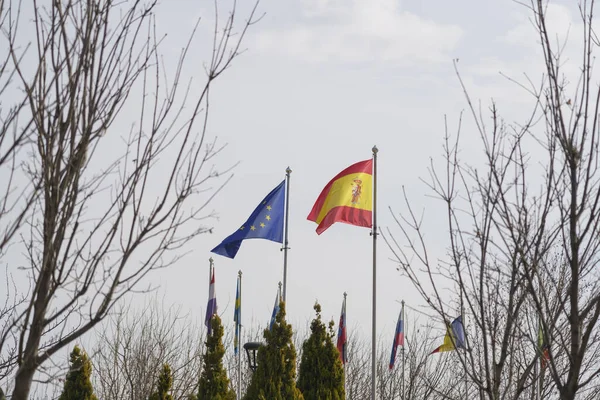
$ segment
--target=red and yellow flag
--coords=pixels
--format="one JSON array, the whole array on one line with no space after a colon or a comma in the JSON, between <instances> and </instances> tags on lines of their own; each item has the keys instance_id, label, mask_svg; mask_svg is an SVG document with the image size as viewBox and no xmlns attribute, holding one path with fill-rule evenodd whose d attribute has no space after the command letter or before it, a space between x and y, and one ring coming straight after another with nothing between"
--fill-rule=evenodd
<instances>
[{"instance_id":1,"label":"red and yellow flag","mask_svg":"<svg viewBox=\"0 0 600 400\"><path fill-rule=\"evenodd\" d=\"M342 222L357 226L372 227L372 180L373 160L371 159L353 164L334 177L324 188L315 203L307 219L318 224L316 231L319 235L336 222Z\"/></svg>"}]
</instances>

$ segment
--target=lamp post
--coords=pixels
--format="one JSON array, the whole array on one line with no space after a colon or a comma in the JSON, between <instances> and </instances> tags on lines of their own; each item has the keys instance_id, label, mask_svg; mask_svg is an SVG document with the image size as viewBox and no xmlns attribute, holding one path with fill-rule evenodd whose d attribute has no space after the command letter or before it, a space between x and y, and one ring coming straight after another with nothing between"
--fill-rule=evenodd
<instances>
[{"instance_id":1,"label":"lamp post","mask_svg":"<svg viewBox=\"0 0 600 400\"><path fill-rule=\"evenodd\" d=\"M259 342L249 342L244 344L244 348L246 351L248 357L248 361L249 367L252 371L253 372L256 370L257 366L257 354L259 347L263 344Z\"/></svg>"}]
</instances>

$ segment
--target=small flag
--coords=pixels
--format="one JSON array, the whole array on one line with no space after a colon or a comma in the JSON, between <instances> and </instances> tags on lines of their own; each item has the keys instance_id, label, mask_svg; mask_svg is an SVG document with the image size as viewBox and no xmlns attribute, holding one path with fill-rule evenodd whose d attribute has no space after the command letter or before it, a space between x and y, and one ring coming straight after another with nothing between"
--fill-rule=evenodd
<instances>
[{"instance_id":1,"label":"small flag","mask_svg":"<svg viewBox=\"0 0 600 400\"><path fill-rule=\"evenodd\" d=\"M241 276L238 276L236 292L235 306L234 311L235 334L234 339L234 352L237 356L239 348L238 349L239 341L239 334L241 323L241 293L240 289L241 283Z\"/></svg>"},{"instance_id":2,"label":"small flag","mask_svg":"<svg viewBox=\"0 0 600 400\"><path fill-rule=\"evenodd\" d=\"M545 368L547 363L550 359L549 348L549 344L545 343L544 338L543 331L541 323L539 323L538 338L538 349L541 354L541 368Z\"/></svg>"},{"instance_id":3,"label":"small flag","mask_svg":"<svg viewBox=\"0 0 600 400\"><path fill-rule=\"evenodd\" d=\"M397 347L401 345L404 349L404 305L402 305L401 311L398 318L394 339L389 367L390 370L392 370L394 366L397 352Z\"/></svg>"},{"instance_id":4,"label":"small flag","mask_svg":"<svg viewBox=\"0 0 600 400\"><path fill-rule=\"evenodd\" d=\"M353 164L334 177L324 188L315 203L307 219L318 224L316 231L319 235L330 227L335 221L363 227L372 227L372 178L373 160L371 159Z\"/></svg>"},{"instance_id":5,"label":"small flag","mask_svg":"<svg viewBox=\"0 0 600 400\"><path fill-rule=\"evenodd\" d=\"M341 312L338 330L337 339L337 348L339 352L340 358L344 366L347 361L347 336L346 313L346 296L344 296Z\"/></svg>"},{"instance_id":6,"label":"small flag","mask_svg":"<svg viewBox=\"0 0 600 400\"><path fill-rule=\"evenodd\" d=\"M207 327L209 336L212 332L212 328L211 323L212 318L217 312L217 303L215 289L215 280L214 267L211 266L211 277L209 287L209 297L207 305L205 320L205 324Z\"/></svg>"},{"instance_id":7,"label":"small flag","mask_svg":"<svg viewBox=\"0 0 600 400\"><path fill-rule=\"evenodd\" d=\"M434 350L431 354L448 351L452 351L461 348L465 349L465 336L463 324L462 320L462 316L459 316L448 326L446 335L445 335L443 344Z\"/></svg>"},{"instance_id":8,"label":"small flag","mask_svg":"<svg viewBox=\"0 0 600 400\"><path fill-rule=\"evenodd\" d=\"M285 179L265 197L252 213L245 223L236 231L225 239L218 245L211 252L233 259L236 255L244 239L265 239L281 243L283 242L285 191Z\"/></svg>"},{"instance_id":9,"label":"small flag","mask_svg":"<svg viewBox=\"0 0 600 400\"><path fill-rule=\"evenodd\" d=\"M280 302L282 301L281 294L281 285L279 285L278 291L276 297L272 314L269 326L270 331L271 330L276 320L276 317L279 312L280 308Z\"/></svg>"}]
</instances>

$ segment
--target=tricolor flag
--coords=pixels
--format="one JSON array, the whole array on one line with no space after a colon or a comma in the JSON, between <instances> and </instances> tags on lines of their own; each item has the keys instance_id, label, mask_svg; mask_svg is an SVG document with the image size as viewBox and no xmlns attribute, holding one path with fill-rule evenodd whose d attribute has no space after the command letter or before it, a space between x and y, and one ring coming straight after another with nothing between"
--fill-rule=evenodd
<instances>
[{"instance_id":1,"label":"tricolor flag","mask_svg":"<svg viewBox=\"0 0 600 400\"><path fill-rule=\"evenodd\" d=\"M539 323L538 338L538 351L540 352L541 356L541 368L545 368L547 362L550 360L549 347L548 343L545 342L541 323Z\"/></svg>"},{"instance_id":2,"label":"tricolor flag","mask_svg":"<svg viewBox=\"0 0 600 400\"><path fill-rule=\"evenodd\" d=\"M239 333L241 325L241 275L239 274L237 282L236 295L234 311L235 334L234 339L234 352L237 356L239 348L238 349L239 341Z\"/></svg>"},{"instance_id":3,"label":"tricolor flag","mask_svg":"<svg viewBox=\"0 0 600 400\"><path fill-rule=\"evenodd\" d=\"M280 308L280 302L282 301L281 294L281 285L279 285L279 286L273 309L271 318L269 326L270 331L271 330L276 320L276 317L279 312Z\"/></svg>"},{"instance_id":4,"label":"tricolor flag","mask_svg":"<svg viewBox=\"0 0 600 400\"><path fill-rule=\"evenodd\" d=\"M337 338L337 348L339 352L340 358L344 366L347 361L347 345L346 312L346 297L344 294L344 298L342 306L339 324Z\"/></svg>"},{"instance_id":5,"label":"tricolor flag","mask_svg":"<svg viewBox=\"0 0 600 400\"><path fill-rule=\"evenodd\" d=\"M217 303L215 289L215 279L214 268L211 264L211 272L210 276L211 276L209 287L209 295L206 312L205 320L205 324L207 327L209 336L212 332L212 328L211 323L212 318L217 312Z\"/></svg>"},{"instance_id":6,"label":"tricolor flag","mask_svg":"<svg viewBox=\"0 0 600 400\"><path fill-rule=\"evenodd\" d=\"M334 177L324 188L315 203L307 219L318 224L316 231L319 235L336 222L342 222L353 225L365 227L372 227L372 210L373 206L372 191L372 182L373 160L371 159L353 164Z\"/></svg>"},{"instance_id":7,"label":"tricolor flag","mask_svg":"<svg viewBox=\"0 0 600 400\"><path fill-rule=\"evenodd\" d=\"M443 344L434 350L431 354L448 351L452 351L461 348L465 349L465 334L461 315L454 320L447 328L447 332L444 338Z\"/></svg>"},{"instance_id":8,"label":"tricolor flag","mask_svg":"<svg viewBox=\"0 0 600 400\"><path fill-rule=\"evenodd\" d=\"M389 369L392 370L394 366L397 352L397 347L401 345L404 349L404 305L402 305L401 311L398 318L394 339L389 366Z\"/></svg>"}]
</instances>

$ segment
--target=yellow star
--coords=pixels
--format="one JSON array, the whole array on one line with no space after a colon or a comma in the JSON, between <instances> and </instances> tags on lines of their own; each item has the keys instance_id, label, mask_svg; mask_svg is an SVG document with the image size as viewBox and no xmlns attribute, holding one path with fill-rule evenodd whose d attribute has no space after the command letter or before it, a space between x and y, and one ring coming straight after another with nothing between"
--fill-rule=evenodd
<instances>
[{"instance_id":1,"label":"yellow star","mask_svg":"<svg viewBox=\"0 0 600 400\"><path fill-rule=\"evenodd\" d=\"M270 215L266 215L265 219L266 217L266 220L270 220L271 219Z\"/></svg>"},{"instance_id":2,"label":"yellow star","mask_svg":"<svg viewBox=\"0 0 600 400\"><path fill-rule=\"evenodd\" d=\"M240 230L244 230L245 227L243 225L240 229Z\"/></svg>"},{"instance_id":3,"label":"yellow star","mask_svg":"<svg viewBox=\"0 0 600 400\"><path fill-rule=\"evenodd\" d=\"M265 208L270 211L272 208L270 205Z\"/></svg>"},{"instance_id":4,"label":"yellow star","mask_svg":"<svg viewBox=\"0 0 600 400\"><path fill-rule=\"evenodd\" d=\"M260 225L263 229L265 226L265 224L261 222Z\"/></svg>"},{"instance_id":5,"label":"yellow star","mask_svg":"<svg viewBox=\"0 0 600 400\"><path fill-rule=\"evenodd\" d=\"M256 228L253 224L250 228L252 231L256 230Z\"/></svg>"}]
</instances>

